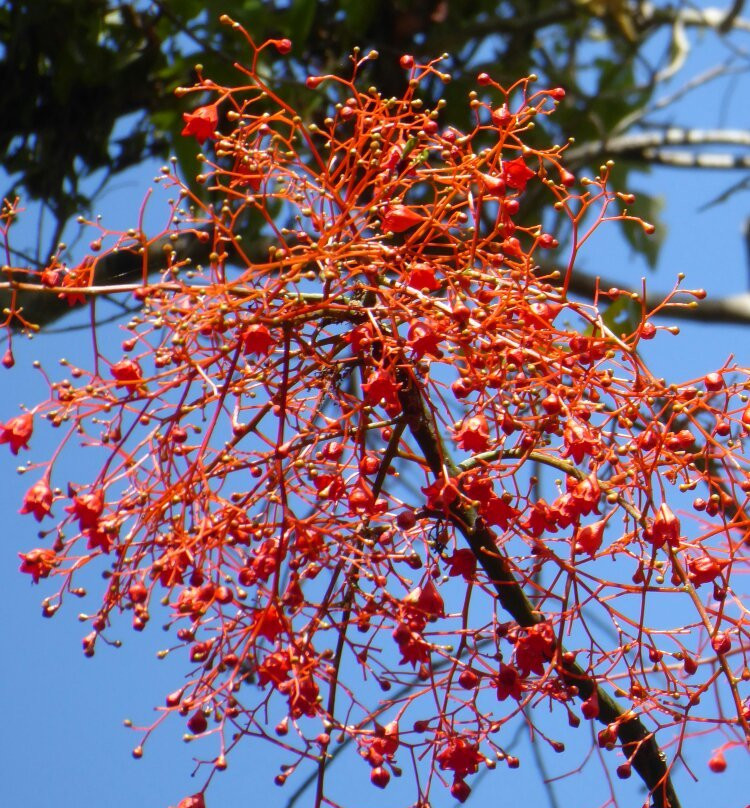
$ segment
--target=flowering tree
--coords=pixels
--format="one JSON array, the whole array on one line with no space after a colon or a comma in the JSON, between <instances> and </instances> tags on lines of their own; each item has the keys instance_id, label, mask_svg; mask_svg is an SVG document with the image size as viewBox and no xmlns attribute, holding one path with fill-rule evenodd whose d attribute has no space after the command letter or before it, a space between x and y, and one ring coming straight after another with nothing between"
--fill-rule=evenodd
<instances>
[{"instance_id":1,"label":"flowering tree","mask_svg":"<svg viewBox=\"0 0 750 808\"><path fill-rule=\"evenodd\" d=\"M316 807L329 800L325 776L336 738L353 742L373 785L382 789L405 768L412 773L418 806L443 787L463 802L479 769L520 763L507 749L512 725L522 723L560 753L548 717L599 723L595 739L623 780L636 770L656 806L679 806L669 772L695 734L721 732L709 767L721 771L726 749L748 744L748 620L735 582L747 567L747 373L730 366L678 386L652 376L638 352L641 340L670 338L651 318L704 294L678 286L653 310L640 301L636 320L623 333L615 317L634 297L615 288L597 289L593 302L579 303L568 294L576 256L594 230L612 220L649 232L652 226L627 212L634 199L610 187L608 164L593 178L577 178L563 166L565 147L535 143L534 120L552 114L565 93L525 78L506 88L482 72L469 99L474 125L464 132L438 125L441 103L428 110L418 96L421 82L450 81L439 63L400 58L409 79L404 97L388 98L357 85L357 74L376 54L352 56L352 77L310 76L306 86L331 108L309 124L268 86L258 67L261 52L289 53L286 38L255 44L239 25L224 18L246 37L251 57L236 87L203 78L181 92L210 99L186 115L183 134L202 143L204 201L168 165L159 181L174 194L168 231L149 237L141 226L119 234L94 221L90 255L74 268L54 258L30 285L27 270L5 268L12 302L5 315L10 342L2 363L13 366L12 330L33 327L16 301L28 286L92 308L92 363L49 381L49 398L1 425L0 439L15 454L29 449L39 421L62 433L52 457L22 467L34 478L20 510L46 525L44 545L21 553L21 572L59 584L43 603L48 618L72 595L83 595L87 569L103 571L105 585L82 645L87 656L112 636L123 612L141 632L155 615L165 618L189 670L133 752L137 758L155 725L177 714L190 735L215 737L215 756L202 762L206 785L179 806L203 806L205 789L239 743L266 741L283 748L289 760L277 784L314 770ZM104 346L95 320L98 297L127 292L139 305L117 350ZM119 287L94 285L98 261L119 252L143 257L143 281ZM574 236L568 250L533 220L532 199L547 193ZM98 472L89 479L58 480L57 459L68 450L99 456ZM241 239L247 221L259 222L268 252L257 261ZM180 253L185 235L205 246L205 261ZM17 209L7 201L3 213L6 248ZM539 269L543 252L559 269ZM164 245L155 275L153 244Z\"/></svg>"}]
</instances>

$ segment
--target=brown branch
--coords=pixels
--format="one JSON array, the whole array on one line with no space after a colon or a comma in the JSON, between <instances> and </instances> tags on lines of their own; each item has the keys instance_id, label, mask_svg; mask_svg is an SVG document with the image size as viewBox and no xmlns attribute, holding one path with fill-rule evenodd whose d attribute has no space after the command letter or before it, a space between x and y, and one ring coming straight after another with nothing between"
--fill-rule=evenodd
<instances>
[{"instance_id":1,"label":"brown branch","mask_svg":"<svg viewBox=\"0 0 750 808\"><path fill-rule=\"evenodd\" d=\"M680 803L672 783L665 757L654 736L637 716L623 707L608 693L577 662L563 662L564 647L557 647L557 670L567 685L577 687L579 697L584 700L596 692L599 704L598 721L606 725L615 725L624 753L647 786L652 797L654 808L680 808ZM528 628L543 622L544 616L533 607L506 560L498 552L494 534L472 506L459 502L451 507L450 514L455 525L465 538L495 589L500 604L520 626ZM422 451L433 474L439 479L446 473L455 478L459 470L448 455L419 389L413 381L403 378L403 387L399 395L412 435Z\"/></svg>"},{"instance_id":2,"label":"brown branch","mask_svg":"<svg viewBox=\"0 0 750 808\"><path fill-rule=\"evenodd\" d=\"M742 8L743 2L735 2L728 12L724 9L712 7L702 9L686 7L680 4L665 7L661 6L657 7L650 3L642 5L643 21L640 28L646 29L668 25L678 25L693 28L711 28L722 34L726 34L732 30L750 32L750 20L739 16Z\"/></svg>"},{"instance_id":3,"label":"brown branch","mask_svg":"<svg viewBox=\"0 0 750 808\"><path fill-rule=\"evenodd\" d=\"M647 292L645 296L644 303L647 312L656 311L654 316L671 320L682 320L700 323L713 323L750 325L750 293L744 293L723 297L707 297L700 302L692 300L681 303L672 303L662 306L667 295L662 292ZM568 291L592 300L597 290L606 290L613 288L623 289L623 285L612 278L577 272L572 276ZM642 294L633 292L637 300L642 300Z\"/></svg>"},{"instance_id":4,"label":"brown branch","mask_svg":"<svg viewBox=\"0 0 750 808\"><path fill-rule=\"evenodd\" d=\"M188 258L197 264L206 261L212 249L210 241L204 242L191 232L181 233L176 241L166 237L152 242L145 257L137 252L125 249L102 256L97 263L92 286L98 288L124 286L124 292L131 291L127 286L143 279L144 266L149 274L163 270L165 249L173 249L181 260ZM15 308L22 308L23 318L42 329L73 311L64 298L59 297L57 292L40 286L37 274L14 271L6 283L0 282L0 311L10 307L12 291L16 293ZM698 304L694 301L660 307L657 316L670 319L704 323L730 323L750 325L750 292L735 295L705 299ZM569 286L569 292L593 300L597 289L623 288L622 284L611 278L575 272ZM647 292L645 300L646 311L651 311L661 306L666 296L663 292ZM260 259L261 253L267 246L265 242L254 251ZM539 269L547 277L550 273L549 266ZM19 329L20 321L15 319L14 328ZM9 277L8 270L3 275Z\"/></svg>"},{"instance_id":5,"label":"brown branch","mask_svg":"<svg viewBox=\"0 0 750 808\"><path fill-rule=\"evenodd\" d=\"M124 249L104 255L97 260L92 283L94 287L110 286L114 284L126 285L141 280L145 270L149 275L165 268L165 251L172 250L178 253L181 259L189 258L195 262L206 261L212 249L210 240L204 243L191 232L186 232L173 239L167 236L152 242L145 256L133 249ZM24 320L42 328L66 315L72 310L66 299L40 285L37 273L5 269L2 273L7 282L0 285L0 310L10 308L13 295L15 291L14 309L21 311ZM20 329L20 322L17 318L13 324L16 329ZM18 288L15 284L22 284L25 288Z\"/></svg>"}]
</instances>

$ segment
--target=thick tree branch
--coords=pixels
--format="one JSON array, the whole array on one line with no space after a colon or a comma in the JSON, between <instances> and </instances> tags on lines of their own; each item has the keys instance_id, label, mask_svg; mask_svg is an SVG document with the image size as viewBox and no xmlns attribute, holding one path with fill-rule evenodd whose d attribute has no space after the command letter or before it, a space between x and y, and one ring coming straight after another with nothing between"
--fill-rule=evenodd
<instances>
[{"instance_id":1,"label":"thick tree branch","mask_svg":"<svg viewBox=\"0 0 750 808\"><path fill-rule=\"evenodd\" d=\"M559 674L569 686L576 686L580 699L587 699L596 691L599 704L598 720L607 726L615 725L624 753L647 786L652 797L654 808L680 808L679 800L672 784L665 758L654 737L639 718L624 708L612 697L577 663L562 661L563 648L558 646L556 666ZM457 528L465 538L494 587L500 604L520 626L529 628L543 621L545 616L535 610L506 560L498 551L494 534L472 506L459 502L451 506L450 516ZM458 468L449 457L416 383L406 378L405 373L400 398L412 434L423 453L432 473L440 480L446 472L451 477L457 476Z\"/></svg>"},{"instance_id":2,"label":"thick tree branch","mask_svg":"<svg viewBox=\"0 0 750 808\"><path fill-rule=\"evenodd\" d=\"M666 297L664 292L647 292L644 301L646 311L651 312L658 308L655 315L661 318L702 323L713 323L750 325L750 293L744 293L723 297L707 297L699 302L693 299L662 305ZM612 288L623 289L623 284L614 279L603 276L594 276L579 272L573 274L568 291L592 300L597 290L608 290ZM642 297L641 293L633 291L634 298L640 301Z\"/></svg>"},{"instance_id":3,"label":"thick tree branch","mask_svg":"<svg viewBox=\"0 0 750 808\"><path fill-rule=\"evenodd\" d=\"M164 251L172 248L182 260L189 258L195 263L206 262L212 248L209 242L203 242L192 233L185 232L176 241L166 238L153 241L145 257L136 251L126 250L102 256L97 263L93 283L94 287L125 286L143 279L144 266L150 275L164 269ZM15 270L0 270L7 280L0 282L0 310L10 308L12 292L16 293L15 308L21 308L24 319L43 329L72 311L68 303L54 292L39 286L37 275ZM694 300L672 304L659 308L657 315L668 319L707 323L729 323L750 325L750 292L725 297L707 298L698 303ZM573 293L592 300L598 289L623 288L623 284L612 278L575 272L568 289ZM666 296L663 292L646 292L645 309L650 312L661 306ZM20 321L15 320L13 328L19 329ZM544 267L544 275L549 274L549 268ZM641 293L633 291L639 300Z\"/></svg>"},{"instance_id":4,"label":"thick tree branch","mask_svg":"<svg viewBox=\"0 0 750 808\"><path fill-rule=\"evenodd\" d=\"M640 162L690 168L731 169L750 167L750 153L741 154L725 153L706 153L695 150L675 150L670 147L681 146L729 145L750 150L750 131L731 129L713 129L707 130L672 127L664 130L641 132L616 136L600 141L594 141L569 149L565 155L570 164L584 164L601 160L605 156Z\"/></svg>"},{"instance_id":5,"label":"thick tree branch","mask_svg":"<svg viewBox=\"0 0 750 808\"><path fill-rule=\"evenodd\" d=\"M92 281L93 287L106 287L114 285L127 285L138 281L151 274L165 269L165 251L175 251L182 260L189 258L196 264L207 259L212 249L210 242L205 242L196 237L195 232L184 232L175 239L165 237L152 242L143 255L138 247L126 248L104 255L97 260ZM11 308L20 312L24 320L42 328L59 319L71 311L71 307L65 298L40 286L38 274L15 269L3 268L0 272L4 283L0 283L0 310ZM22 322L16 318L13 325L18 330Z\"/></svg>"},{"instance_id":6,"label":"thick tree branch","mask_svg":"<svg viewBox=\"0 0 750 808\"><path fill-rule=\"evenodd\" d=\"M750 20L740 17L741 11L744 4L743 0L736 0L729 9L714 7L700 9L695 7L687 7L683 4L668 5L658 7L651 3L641 3L640 12L643 21L640 28L647 29L657 27L677 25L688 28L711 28L722 34L726 34L733 30L746 32L750 32Z\"/></svg>"}]
</instances>

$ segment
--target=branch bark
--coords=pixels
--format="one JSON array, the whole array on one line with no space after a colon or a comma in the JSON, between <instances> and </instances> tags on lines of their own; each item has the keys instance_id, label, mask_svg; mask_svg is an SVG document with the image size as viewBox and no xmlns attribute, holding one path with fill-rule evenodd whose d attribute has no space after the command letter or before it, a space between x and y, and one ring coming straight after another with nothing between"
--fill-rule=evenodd
<instances>
[{"instance_id":1,"label":"branch bark","mask_svg":"<svg viewBox=\"0 0 750 808\"><path fill-rule=\"evenodd\" d=\"M143 254L140 247L126 248L104 255L97 260L91 286L96 287L131 284L165 268L165 251L175 251L181 259L190 258L195 264L207 260L212 248L210 242L203 242L192 232L184 232L175 239L164 237L153 241ZM58 320L70 312L71 308L67 300L40 285L38 274L27 270L5 267L0 270L0 276L5 280L0 285L0 310L12 308L22 314L24 320L42 328ZM21 330L21 321L16 318L13 323L14 330Z\"/></svg>"},{"instance_id":2,"label":"branch bark","mask_svg":"<svg viewBox=\"0 0 750 808\"><path fill-rule=\"evenodd\" d=\"M603 155L652 164L659 164L682 168L734 169L750 167L750 153L734 154L729 152L717 153L708 153L692 150L675 150L670 147L684 146L726 145L750 149L750 131L731 129L693 129L677 127L662 130L641 132L616 136L600 141L594 141L569 149L566 153L566 160L572 164L584 164L603 159Z\"/></svg>"},{"instance_id":3,"label":"branch bark","mask_svg":"<svg viewBox=\"0 0 750 808\"><path fill-rule=\"evenodd\" d=\"M661 306L667 295L663 292L647 292L643 300L646 310L650 312L662 306L655 312L655 316L673 321L678 320L700 323L710 323L750 325L750 293L743 293L722 297L707 297L700 301L692 300L681 303L672 303ZM594 276L584 273L578 272L573 275L568 291L592 300L597 289L606 290L612 288L623 289L623 284L612 278L604 276ZM632 291L638 300L642 299L642 293Z\"/></svg>"}]
</instances>

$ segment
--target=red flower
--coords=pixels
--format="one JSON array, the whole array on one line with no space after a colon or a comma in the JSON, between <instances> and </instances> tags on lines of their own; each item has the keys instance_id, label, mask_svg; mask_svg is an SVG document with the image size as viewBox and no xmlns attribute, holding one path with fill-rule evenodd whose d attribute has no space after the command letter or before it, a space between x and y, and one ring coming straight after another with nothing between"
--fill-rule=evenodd
<instances>
[{"instance_id":1,"label":"red flower","mask_svg":"<svg viewBox=\"0 0 750 808\"><path fill-rule=\"evenodd\" d=\"M411 664L413 668L418 663L426 663L430 661L431 646L425 642L421 635L418 631L412 631L408 626L403 623L399 623L394 630L392 634L393 638L397 643L402 657L399 664ZM412 608L412 615L416 614Z\"/></svg>"},{"instance_id":2,"label":"red flower","mask_svg":"<svg viewBox=\"0 0 750 808\"><path fill-rule=\"evenodd\" d=\"M205 803L203 793L198 793L182 799L177 806L177 808L205 808Z\"/></svg>"},{"instance_id":3,"label":"red flower","mask_svg":"<svg viewBox=\"0 0 750 808\"><path fill-rule=\"evenodd\" d=\"M384 212L382 219L382 229L388 231L395 233L401 233L419 224L424 221L424 217L414 211L410 208L400 204L395 204L388 207Z\"/></svg>"},{"instance_id":4,"label":"red flower","mask_svg":"<svg viewBox=\"0 0 750 808\"><path fill-rule=\"evenodd\" d=\"M318 530L297 527L295 533L294 549L304 560L311 561L315 561L324 550L326 545L322 534Z\"/></svg>"},{"instance_id":5,"label":"red flower","mask_svg":"<svg viewBox=\"0 0 750 808\"><path fill-rule=\"evenodd\" d=\"M515 116L509 110L506 104L504 104L491 112L491 118L494 124L500 128L506 128L515 120Z\"/></svg>"},{"instance_id":6,"label":"red flower","mask_svg":"<svg viewBox=\"0 0 750 808\"><path fill-rule=\"evenodd\" d=\"M62 287L87 287L91 285L93 278L93 272L96 262L92 256L86 256L79 266L65 272L59 282ZM70 307L79 303L82 304L86 302L86 295L81 292L61 292L58 297L65 300Z\"/></svg>"},{"instance_id":7,"label":"red flower","mask_svg":"<svg viewBox=\"0 0 750 808\"><path fill-rule=\"evenodd\" d=\"M40 273L40 280L42 285L49 288L57 286L59 283L61 272L60 266L56 258L53 258L51 264Z\"/></svg>"},{"instance_id":8,"label":"red flower","mask_svg":"<svg viewBox=\"0 0 750 808\"><path fill-rule=\"evenodd\" d=\"M506 161L503 166L503 176L508 187L516 190L523 191L528 181L535 176L535 172L528 168L522 158L519 157L511 161Z\"/></svg>"},{"instance_id":9,"label":"red flower","mask_svg":"<svg viewBox=\"0 0 750 808\"><path fill-rule=\"evenodd\" d=\"M94 529L97 527L99 518L103 511L104 503L104 494L102 490L98 490L94 493L75 496L71 505L67 506L65 510L79 520L79 526L82 531Z\"/></svg>"},{"instance_id":10,"label":"red flower","mask_svg":"<svg viewBox=\"0 0 750 808\"><path fill-rule=\"evenodd\" d=\"M245 567L240 573L240 583L244 586L250 586L258 580L267 581L270 576L276 572L281 559L278 549L278 543L276 539L269 539L263 542L252 561L251 567Z\"/></svg>"},{"instance_id":11,"label":"red flower","mask_svg":"<svg viewBox=\"0 0 750 808\"><path fill-rule=\"evenodd\" d=\"M9 443L12 454L17 455L20 448L28 449L28 443L31 437L33 429L33 416L29 413L25 413L11 419L5 424L0 423L0 444Z\"/></svg>"},{"instance_id":12,"label":"red flower","mask_svg":"<svg viewBox=\"0 0 750 808\"><path fill-rule=\"evenodd\" d=\"M421 290L435 291L441 288L441 283L435 278L435 270L430 264L424 263L418 263L413 266L408 276L408 285L416 289Z\"/></svg>"},{"instance_id":13,"label":"red flower","mask_svg":"<svg viewBox=\"0 0 750 808\"><path fill-rule=\"evenodd\" d=\"M480 173L479 178L483 187L484 191L487 196L493 196L500 197L504 196L506 188L506 178L494 176L488 174Z\"/></svg>"},{"instance_id":14,"label":"red flower","mask_svg":"<svg viewBox=\"0 0 750 808\"><path fill-rule=\"evenodd\" d=\"M463 803L467 800L471 793L471 787L463 780L459 778L455 778L450 788L450 793L459 803Z\"/></svg>"},{"instance_id":15,"label":"red flower","mask_svg":"<svg viewBox=\"0 0 750 808\"><path fill-rule=\"evenodd\" d=\"M399 728L397 720L393 720L383 727L376 726L376 736L372 743L382 754L390 756L394 755L398 748L400 742L399 737Z\"/></svg>"},{"instance_id":16,"label":"red flower","mask_svg":"<svg viewBox=\"0 0 750 808\"><path fill-rule=\"evenodd\" d=\"M314 717L318 711L319 688L310 675L301 675L295 678L284 681L279 685L278 690L287 695L289 703L289 713L292 719L297 719L304 715L310 717Z\"/></svg>"},{"instance_id":17,"label":"red flower","mask_svg":"<svg viewBox=\"0 0 750 808\"><path fill-rule=\"evenodd\" d=\"M442 478L435 481L426 487L422 487L421 491L425 494L427 507L436 510L447 510L450 506L458 497L458 490L453 480L446 483Z\"/></svg>"},{"instance_id":18,"label":"red flower","mask_svg":"<svg viewBox=\"0 0 750 808\"><path fill-rule=\"evenodd\" d=\"M300 585L298 577L291 577L282 596L282 604L288 609L293 611L305 603L304 594Z\"/></svg>"},{"instance_id":19,"label":"red flower","mask_svg":"<svg viewBox=\"0 0 750 808\"><path fill-rule=\"evenodd\" d=\"M496 691L498 700L503 701L510 695L515 699L520 699L523 687L523 683L518 672L515 667L501 663L498 675L495 678Z\"/></svg>"},{"instance_id":20,"label":"red flower","mask_svg":"<svg viewBox=\"0 0 750 808\"><path fill-rule=\"evenodd\" d=\"M113 377L116 381L116 388L125 388L134 387L141 384L142 380L142 372L140 366L136 361L129 359L124 359L111 366L110 370Z\"/></svg>"},{"instance_id":21,"label":"red flower","mask_svg":"<svg viewBox=\"0 0 750 808\"><path fill-rule=\"evenodd\" d=\"M261 324L249 325L242 334L243 346L244 355L257 354L261 355L268 354L274 342L272 335L266 326Z\"/></svg>"},{"instance_id":22,"label":"red flower","mask_svg":"<svg viewBox=\"0 0 750 808\"><path fill-rule=\"evenodd\" d=\"M255 612L254 619L254 624L257 632L257 636L262 636L273 642L276 638L284 629L285 625L275 605L272 604L264 609L259 609Z\"/></svg>"},{"instance_id":23,"label":"red flower","mask_svg":"<svg viewBox=\"0 0 750 808\"><path fill-rule=\"evenodd\" d=\"M370 323L364 323L356 327L344 335L344 340L350 344L353 353L360 353L372 342L373 334L373 330Z\"/></svg>"},{"instance_id":24,"label":"red flower","mask_svg":"<svg viewBox=\"0 0 750 808\"><path fill-rule=\"evenodd\" d=\"M598 551L602 544L604 531L606 523L605 520L600 520L583 527L578 530L574 537L574 549L576 553L587 553L592 556Z\"/></svg>"},{"instance_id":25,"label":"red flower","mask_svg":"<svg viewBox=\"0 0 750 808\"><path fill-rule=\"evenodd\" d=\"M455 550L451 557L446 560L450 566L449 577L455 577L461 574L466 581L472 581L476 573L477 564L477 560L473 551L467 548Z\"/></svg>"},{"instance_id":26,"label":"red flower","mask_svg":"<svg viewBox=\"0 0 750 808\"><path fill-rule=\"evenodd\" d=\"M287 37L282 39L274 40L268 40L275 46L277 50L280 54L285 55L291 51L292 47L292 43Z\"/></svg>"},{"instance_id":27,"label":"red flower","mask_svg":"<svg viewBox=\"0 0 750 808\"><path fill-rule=\"evenodd\" d=\"M87 542L87 549L91 550L100 548L105 555L110 552L114 535L113 533L98 526L85 531Z\"/></svg>"},{"instance_id":28,"label":"red flower","mask_svg":"<svg viewBox=\"0 0 750 808\"><path fill-rule=\"evenodd\" d=\"M243 160L236 163L234 170L234 175L230 182L230 187L245 186L249 187L253 192L257 192L260 188L264 178L264 174L256 162L247 163Z\"/></svg>"},{"instance_id":29,"label":"red flower","mask_svg":"<svg viewBox=\"0 0 750 808\"><path fill-rule=\"evenodd\" d=\"M662 503L648 531L647 536L653 543L656 548L660 548L666 543L673 547L679 546L680 530L680 522L666 503Z\"/></svg>"},{"instance_id":30,"label":"red flower","mask_svg":"<svg viewBox=\"0 0 750 808\"><path fill-rule=\"evenodd\" d=\"M258 682L261 687L270 681L276 687L286 680L291 669L291 661L288 653L283 651L277 651L268 655L258 667Z\"/></svg>"},{"instance_id":31,"label":"red flower","mask_svg":"<svg viewBox=\"0 0 750 808\"><path fill-rule=\"evenodd\" d=\"M29 489L24 497L23 506L18 513L27 514L31 513L37 521L41 522L42 518L50 513L53 496L47 478L45 477L38 481Z\"/></svg>"},{"instance_id":32,"label":"red flower","mask_svg":"<svg viewBox=\"0 0 750 808\"><path fill-rule=\"evenodd\" d=\"M366 383L362 384L362 390L364 391L367 402L374 405L377 405L383 402L384 407L389 414L396 414L400 412L401 406L398 397L398 392L401 388L401 384L396 382L391 373L383 369L371 373Z\"/></svg>"},{"instance_id":33,"label":"red flower","mask_svg":"<svg viewBox=\"0 0 750 808\"><path fill-rule=\"evenodd\" d=\"M688 560L688 576L693 585L697 587L704 583L710 583L722 572L723 568L729 564L729 560L718 560L707 555L700 557Z\"/></svg>"},{"instance_id":34,"label":"red flower","mask_svg":"<svg viewBox=\"0 0 750 808\"><path fill-rule=\"evenodd\" d=\"M157 561L152 567L150 574L152 578L158 578L163 587L168 588L183 583L183 575L191 559L183 549L179 551L167 554Z\"/></svg>"},{"instance_id":35,"label":"red flower","mask_svg":"<svg viewBox=\"0 0 750 808\"><path fill-rule=\"evenodd\" d=\"M552 533L557 532L556 519L556 513L542 498L532 505L532 507L526 519L521 523L521 527L533 537L538 538L545 530Z\"/></svg>"},{"instance_id":36,"label":"red flower","mask_svg":"<svg viewBox=\"0 0 750 808\"><path fill-rule=\"evenodd\" d=\"M22 561L19 569L22 573L31 574L34 583L38 583L41 578L47 578L53 568L57 567L60 563L53 550L36 548L25 554L18 554Z\"/></svg>"},{"instance_id":37,"label":"red flower","mask_svg":"<svg viewBox=\"0 0 750 808\"><path fill-rule=\"evenodd\" d=\"M549 623L542 622L528 629L526 634L518 638L516 642L515 660L521 677L525 678L531 672L541 676L544 672L544 663L550 660L554 651L555 640L553 630Z\"/></svg>"},{"instance_id":38,"label":"red flower","mask_svg":"<svg viewBox=\"0 0 750 808\"><path fill-rule=\"evenodd\" d=\"M726 759L723 753L720 749L712 756L708 762L708 766L711 771L715 773L723 773L727 767Z\"/></svg>"},{"instance_id":39,"label":"red flower","mask_svg":"<svg viewBox=\"0 0 750 808\"><path fill-rule=\"evenodd\" d=\"M575 513L580 516L588 515L593 512L598 513L598 504L601 497L601 489L595 474L591 474L579 482L574 478L569 475L566 479L566 487L569 495L575 506Z\"/></svg>"},{"instance_id":40,"label":"red flower","mask_svg":"<svg viewBox=\"0 0 750 808\"><path fill-rule=\"evenodd\" d=\"M348 498L350 513L355 514L374 514L376 509L376 502L371 490L364 481L360 479L356 485L351 489Z\"/></svg>"},{"instance_id":41,"label":"red flower","mask_svg":"<svg viewBox=\"0 0 750 808\"><path fill-rule=\"evenodd\" d=\"M589 427L582 423L573 419L569 419L564 426L563 439L566 447L560 456L565 457L572 456L576 463L581 463L585 455L595 456L600 450L600 442L595 434Z\"/></svg>"},{"instance_id":42,"label":"red flower","mask_svg":"<svg viewBox=\"0 0 750 808\"><path fill-rule=\"evenodd\" d=\"M391 761L399 746L399 729L397 719L384 726L375 722L375 737L362 739L360 753L365 760L377 771L386 759Z\"/></svg>"},{"instance_id":43,"label":"red flower","mask_svg":"<svg viewBox=\"0 0 750 808\"><path fill-rule=\"evenodd\" d=\"M498 497L493 495L485 502L480 507L480 512L489 525L498 525L502 530L507 530L510 524L516 520L519 514L518 510L510 505L506 501L503 497Z\"/></svg>"},{"instance_id":44,"label":"red flower","mask_svg":"<svg viewBox=\"0 0 750 808\"><path fill-rule=\"evenodd\" d=\"M421 359L425 354L429 354L437 358L441 358L444 355L438 346L442 338L428 323L418 321L412 324L408 332L407 341L418 359Z\"/></svg>"},{"instance_id":45,"label":"red flower","mask_svg":"<svg viewBox=\"0 0 750 808\"><path fill-rule=\"evenodd\" d=\"M471 451L484 452L488 447L489 443L488 424L484 415L480 414L471 417L466 420L459 431L455 434L455 439L459 447L467 451Z\"/></svg>"},{"instance_id":46,"label":"red flower","mask_svg":"<svg viewBox=\"0 0 750 808\"><path fill-rule=\"evenodd\" d=\"M342 497L346 491L346 487L340 476L331 474L323 474L316 476L314 482L318 496L322 499L328 499L336 501Z\"/></svg>"},{"instance_id":47,"label":"red flower","mask_svg":"<svg viewBox=\"0 0 750 808\"><path fill-rule=\"evenodd\" d=\"M444 749L435 756L441 770L452 770L458 779L470 774L476 773L479 765L484 759L480 753L478 744L469 742L459 737L454 737L448 743Z\"/></svg>"},{"instance_id":48,"label":"red flower","mask_svg":"<svg viewBox=\"0 0 750 808\"><path fill-rule=\"evenodd\" d=\"M437 589L433 581L430 578L427 583L422 587L417 587L408 594L402 601L408 605L416 607L431 617L445 616L444 602Z\"/></svg>"},{"instance_id":49,"label":"red flower","mask_svg":"<svg viewBox=\"0 0 750 808\"><path fill-rule=\"evenodd\" d=\"M186 124L181 133L181 134L187 136L193 135L201 145L206 139L213 137L218 124L218 110L215 104L200 107L192 113L183 113L183 118Z\"/></svg>"}]
</instances>

